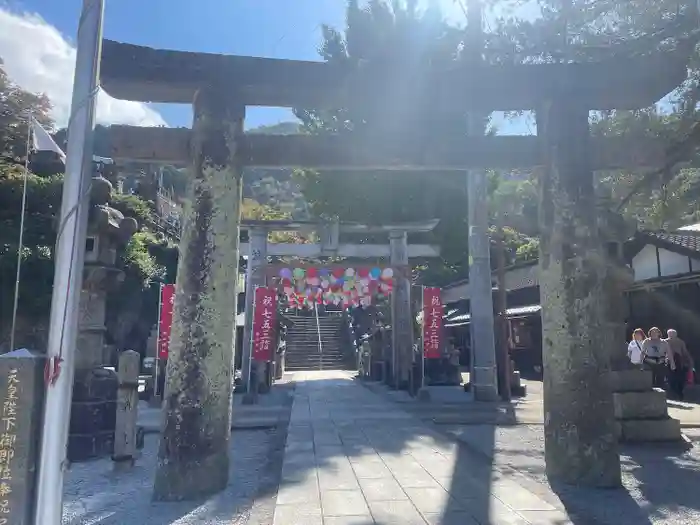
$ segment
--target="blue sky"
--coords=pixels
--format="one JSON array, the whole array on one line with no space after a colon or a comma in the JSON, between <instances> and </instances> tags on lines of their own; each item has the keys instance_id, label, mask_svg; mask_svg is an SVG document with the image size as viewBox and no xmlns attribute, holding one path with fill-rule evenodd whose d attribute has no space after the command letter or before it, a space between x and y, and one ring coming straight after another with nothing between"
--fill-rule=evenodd
<instances>
[{"instance_id":1,"label":"blue sky","mask_svg":"<svg viewBox=\"0 0 700 525\"><path fill-rule=\"evenodd\" d=\"M319 60L317 49L321 39L320 26L324 23L339 27L344 25L345 0L106 0L105 37L116 40L155 47L194 51L314 60ZM82 0L0 0L0 6L16 13L37 13L50 25L54 26L67 41L74 43ZM247 113L247 127L275 123L293 118L289 110L281 108L251 108ZM187 105L156 105L155 108L170 126L189 126L191 114ZM440 0L448 15L460 21L463 15L453 0ZM498 119L502 133L527 133L527 127L520 123L504 125L502 119Z\"/></svg>"}]
</instances>

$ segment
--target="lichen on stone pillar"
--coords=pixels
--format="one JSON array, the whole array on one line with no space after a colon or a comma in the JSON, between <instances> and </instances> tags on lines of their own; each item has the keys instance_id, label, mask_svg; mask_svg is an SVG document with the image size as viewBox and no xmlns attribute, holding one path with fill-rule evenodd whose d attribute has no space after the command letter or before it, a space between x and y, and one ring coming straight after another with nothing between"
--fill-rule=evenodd
<instances>
[{"instance_id":1,"label":"lichen on stone pillar","mask_svg":"<svg viewBox=\"0 0 700 525\"><path fill-rule=\"evenodd\" d=\"M234 347L239 254L241 170L237 156L237 141L243 132L244 107L236 104L226 88L200 89L195 98L191 150L193 168L184 215L185 220L181 239L171 340L164 400L164 420L154 490L155 500L180 500L197 498L223 490L228 482Z\"/></svg>"},{"instance_id":2,"label":"lichen on stone pillar","mask_svg":"<svg viewBox=\"0 0 700 525\"><path fill-rule=\"evenodd\" d=\"M542 312L544 377L545 453L547 475L549 480L594 487L620 486L621 480L610 379L610 353L606 343L610 340L605 325L605 292L606 258L598 229L592 169L590 165L588 111L575 105L575 100L550 104L540 112L543 129L538 129L543 141L546 164L540 183L540 288Z\"/></svg>"}]
</instances>

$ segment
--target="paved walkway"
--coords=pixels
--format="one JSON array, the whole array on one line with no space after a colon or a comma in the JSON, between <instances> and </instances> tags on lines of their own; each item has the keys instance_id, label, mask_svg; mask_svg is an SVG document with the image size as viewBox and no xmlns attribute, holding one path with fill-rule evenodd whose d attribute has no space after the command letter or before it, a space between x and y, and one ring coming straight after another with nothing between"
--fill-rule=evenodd
<instances>
[{"instance_id":1,"label":"paved walkway","mask_svg":"<svg viewBox=\"0 0 700 525\"><path fill-rule=\"evenodd\" d=\"M348 372L305 372L295 374L296 389L284 456L280 486L277 497L273 525L363 525L367 524L516 525L566 525L572 522L557 501L541 497L523 487L516 477L492 472L491 467L465 453L462 448L382 396L375 394L356 382Z\"/></svg>"}]
</instances>

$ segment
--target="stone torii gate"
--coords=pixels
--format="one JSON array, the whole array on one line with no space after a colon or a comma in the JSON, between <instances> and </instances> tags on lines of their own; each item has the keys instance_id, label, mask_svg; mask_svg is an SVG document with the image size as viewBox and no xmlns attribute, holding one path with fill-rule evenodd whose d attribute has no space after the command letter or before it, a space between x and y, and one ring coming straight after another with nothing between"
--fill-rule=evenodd
<instances>
[{"instance_id":1,"label":"stone torii gate","mask_svg":"<svg viewBox=\"0 0 700 525\"><path fill-rule=\"evenodd\" d=\"M596 63L427 65L420 82L407 84L398 66L382 61L345 68L322 63L158 50L108 41L103 42L101 85L114 98L145 102L194 104L193 130L131 129L127 143L114 143L114 157L191 163L193 179L182 238L161 451L155 486L156 499L191 498L221 490L227 484L235 296L239 250L237 233L240 226L241 169L245 166L297 166L322 169L430 169L461 172L469 168L507 169L541 165L541 283L545 376L545 457L549 479L593 486L619 486L620 466L609 377L610 354L604 321L606 255L597 228L593 170L663 163L663 144L618 141L589 138L588 110L647 108L685 80L689 49L664 51L632 57L616 57ZM538 137L433 137L424 126L404 126L399 137L380 137L370 133L336 136L249 136L242 132L246 106L337 108L354 104L376 112L391 105L396 114L452 115L472 111L536 110L538 118Z\"/></svg>"},{"instance_id":2,"label":"stone torii gate","mask_svg":"<svg viewBox=\"0 0 700 525\"><path fill-rule=\"evenodd\" d=\"M256 286L266 286L267 256L294 256L303 258L340 257L353 259L380 258L389 259L391 266L408 266L410 258L427 258L440 257L439 246L420 244L408 244L408 233L428 233L436 227L439 221L435 220L422 223L409 223L379 226L345 223L322 223L306 221L255 221L245 220L242 226L248 229L249 246L241 245L241 253L248 255L246 287L245 321L242 354L242 377L247 390L247 372L251 360L250 352L252 341L253 307L253 291ZM408 380L412 357L413 334L411 316L410 281L402 274L396 276L396 284L391 298L392 314L397 321L393 323L401 328L392 332L392 370L399 370L397 384ZM305 231L314 230L319 234L320 242L315 244L268 243L268 234L273 231ZM340 242L340 234L383 234L389 234L389 244L367 244ZM260 384L262 374L258 370L257 377Z\"/></svg>"}]
</instances>

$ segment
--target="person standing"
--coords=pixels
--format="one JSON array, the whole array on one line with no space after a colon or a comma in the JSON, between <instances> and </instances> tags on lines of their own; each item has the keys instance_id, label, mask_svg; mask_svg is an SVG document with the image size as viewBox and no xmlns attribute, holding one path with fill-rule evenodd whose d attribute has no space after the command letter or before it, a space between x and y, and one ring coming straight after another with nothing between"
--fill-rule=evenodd
<instances>
[{"instance_id":1,"label":"person standing","mask_svg":"<svg viewBox=\"0 0 700 525\"><path fill-rule=\"evenodd\" d=\"M679 338L675 329L667 329L668 338L664 341L666 341L671 351L671 358L668 363L669 369L669 376L670 390L678 400L683 400L684 396L684 390L687 379L688 372L694 368L694 364L693 359L684 341Z\"/></svg>"},{"instance_id":2,"label":"person standing","mask_svg":"<svg viewBox=\"0 0 700 525\"><path fill-rule=\"evenodd\" d=\"M666 362L672 360L670 348L666 340L661 339L661 330L657 327L652 327L648 333L649 337L643 341L642 348L643 362L652 371L653 387L658 388L665 388L666 372L667 371Z\"/></svg>"},{"instance_id":3,"label":"person standing","mask_svg":"<svg viewBox=\"0 0 700 525\"><path fill-rule=\"evenodd\" d=\"M646 337L645 332L640 328L638 328L633 331L632 335L632 339L628 345L628 356L631 362L636 366L641 366L643 362L643 352L642 345Z\"/></svg>"}]
</instances>

